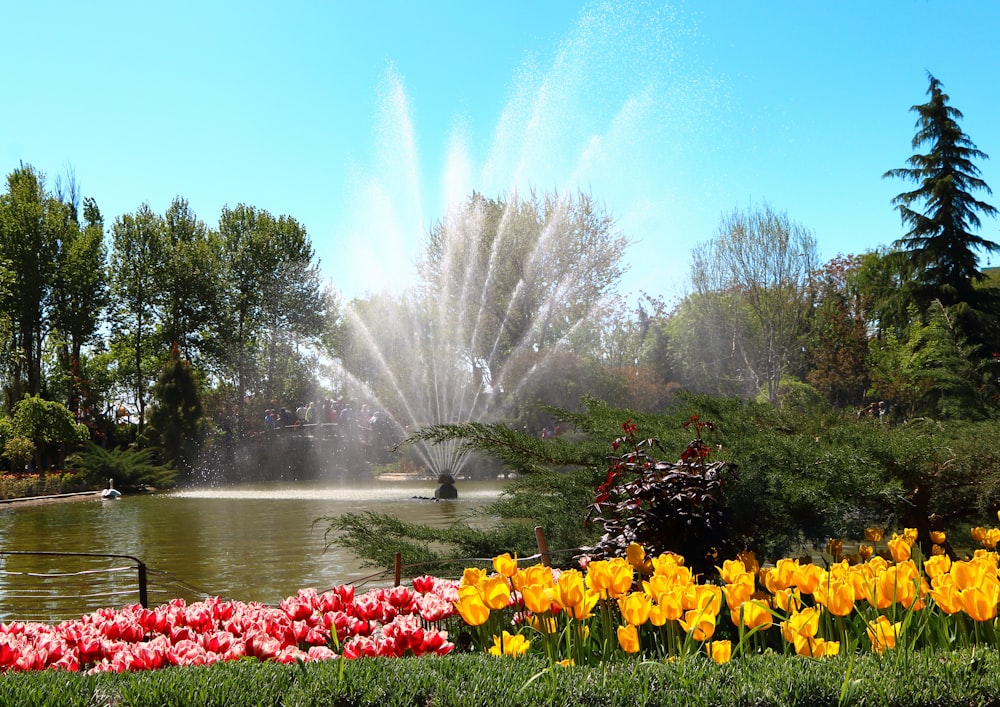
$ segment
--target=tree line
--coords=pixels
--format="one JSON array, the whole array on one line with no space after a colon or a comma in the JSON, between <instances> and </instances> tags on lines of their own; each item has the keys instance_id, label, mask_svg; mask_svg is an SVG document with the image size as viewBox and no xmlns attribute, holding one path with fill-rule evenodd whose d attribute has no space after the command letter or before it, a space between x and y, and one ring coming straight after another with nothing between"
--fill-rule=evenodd
<instances>
[{"instance_id":1,"label":"tree line","mask_svg":"<svg viewBox=\"0 0 1000 707\"><path fill-rule=\"evenodd\" d=\"M431 308L475 330L453 354L462 371L518 399L504 411L520 426L541 427L547 421L537 402L573 409L587 393L619 406L651 411L666 409L677 390L768 401L775 405L864 409L873 401L883 401L893 415L982 419L997 410L1000 288L979 260L999 247L979 233L981 219L997 212L975 194L989 191L974 163L986 157L959 128L960 115L936 78L929 76L928 102L916 105L915 155L884 176L916 184L893 201L908 232L889 247L818 263L815 234L769 203L751 204L722 215L717 234L692 251L690 292L676 304L646 293L632 305L621 294L627 238L590 195L470 195L459 230L446 217L427 233L418 289L403 294L371 293L345 304L323 277L306 227L295 219L246 204L223 208L216 224L208 226L179 195L161 215L145 204L107 224L95 200L81 196L74 174L49 182L34 166L22 164L9 173L0 200L0 381L8 417L26 396L59 402L97 438L120 444L141 440L154 414L205 418L184 435L226 434L238 439L256 428L265 406L347 395L350 383L393 406L393 389L377 367L359 320L391 340L402 311L413 324L429 320ZM412 345L400 335L379 356L398 359L398 371L415 365ZM549 370L526 386L512 386L545 357ZM175 392L169 404L170 381L188 380L196 401ZM149 444L165 446L161 429Z\"/></svg>"}]
</instances>

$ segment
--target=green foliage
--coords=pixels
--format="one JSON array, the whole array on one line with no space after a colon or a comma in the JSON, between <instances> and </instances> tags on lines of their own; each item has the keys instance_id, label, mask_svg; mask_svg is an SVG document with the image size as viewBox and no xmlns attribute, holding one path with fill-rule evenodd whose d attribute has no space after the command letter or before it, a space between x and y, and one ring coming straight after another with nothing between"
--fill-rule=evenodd
<instances>
[{"instance_id":1,"label":"green foliage","mask_svg":"<svg viewBox=\"0 0 1000 707\"><path fill-rule=\"evenodd\" d=\"M108 479L113 480L114 486L123 491L140 489L150 487L161 489L173 487L177 474L176 470L155 463L155 450L149 448L138 450L131 448L118 448L106 449L91 442L85 450L69 457L66 462L77 469L90 483L103 485Z\"/></svg>"},{"instance_id":2,"label":"green foliage","mask_svg":"<svg viewBox=\"0 0 1000 707\"><path fill-rule=\"evenodd\" d=\"M4 444L3 449L2 456L10 461L14 468L20 468L30 460L34 455L36 451L36 446L31 440L26 437L18 435L8 438Z\"/></svg>"},{"instance_id":3,"label":"green foliage","mask_svg":"<svg viewBox=\"0 0 1000 707\"><path fill-rule=\"evenodd\" d=\"M329 543L351 550L362 557L365 566L386 569L393 566L395 553L401 553L408 577L432 572L441 576L458 576L464 567L463 558L476 557L491 557L496 547L506 547L522 556L535 553L533 527L527 522L505 523L498 527L478 528L470 524L471 517L443 529L435 528L416 523L409 523L388 515L369 511L364 513L350 513L339 516L318 518L317 523L327 523L326 537Z\"/></svg>"},{"instance_id":4,"label":"green foliage","mask_svg":"<svg viewBox=\"0 0 1000 707\"><path fill-rule=\"evenodd\" d=\"M888 400L900 407L907 417L930 416L948 419L982 419L988 416L995 405L997 360L980 356L976 348L970 345L954 324L951 314L938 300L928 310L926 322L920 321L915 307L911 307L912 321L902 338L889 331L870 346L871 396Z\"/></svg>"},{"instance_id":5,"label":"green foliage","mask_svg":"<svg viewBox=\"0 0 1000 707\"><path fill-rule=\"evenodd\" d=\"M264 707L406 707L486 705L512 707L543 704L558 707L597 706L640 707L746 705L761 707L802 707L877 704L887 707L956 707L995 704L1000 700L1000 656L994 650L915 653L897 661L870 654L818 660L770 653L734 660L719 667L700 654L668 665L626 660L613 666L550 668L539 655L512 659L481 655L455 655L414 659L371 659L291 665L242 661L195 668L170 668L156 671L92 675L52 671L6 674L0 684L0 703L28 707L51 705L75 707L228 707L232 705Z\"/></svg>"},{"instance_id":6,"label":"green foliage","mask_svg":"<svg viewBox=\"0 0 1000 707\"><path fill-rule=\"evenodd\" d=\"M88 432L85 426L75 422L73 416L65 406L57 402L44 400L37 396L29 396L21 400L14 408L12 422L14 433L25 437L39 444L57 443L74 444L85 442L88 438Z\"/></svg>"},{"instance_id":7,"label":"green foliage","mask_svg":"<svg viewBox=\"0 0 1000 707\"><path fill-rule=\"evenodd\" d=\"M909 232L894 245L902 250L902 258L906 268L903 287L910 301L916 305L921 315L926 315L933 302L938 301L946 308L954 308L962 334L977 344L997 341L986 327L995 327L1000 291L994 288L976 288L987 277L978 267L979 255L1000 252L1000 245L975 233L981 224L979 215L996 216L997 209L974 196L977 191L990 192L973 160L987 158L960 128L958 122L963 116L959 110L949 105L949 98L939 80L929 74L928 103L912 106L911 110L918 115L912 145L915 150L925 145L929 152L913 154L907 161L907 167L887 171L884 176L903 179L918 184L915 189L900 194L892 200Z\"/></svg>"},{"instance_id":8,"label":"green foliage","mask_svg":"<svg viewBox=\"0 0 1000 707\"><path fill-rule=\"evenodd\" d=\"M550 411L577 429L576 442L565 439L541 440L504 426L476 424L439 426L422 430L417 436L429 441L452 439L498 458L519 475L499 501L487 510L500 519L482 538L483 544L463 546L468 556L483 557L532 547L530 528L543 525L551 548L567 549L585 546L599 539L583 523L598 486L607 480L610 442L620 435L622 420L633 420L640 439L654 438L659 441L658 463L671 450L684 451L690 442L683 425L693 414L714 422L715 428L705 441L713 446L713 459L733 464L736 470L710 492L720 507L705 507L715 531L703 539L718 548L754 548L763 559L775 559L834 538L861 538L866 526L917 527L923 543L931 529L958 530L992 515L1000 506L1000 438L993 422L910 422L904 426L830 410L789 405L779 410L766 403L685 394L664 414L652 415L611 408L597 400L585 400L585 413ZM380 543L379 565L386 566L389 553L411 538L421 545L454 541L447 529L427 534L412 527L388 526L388 519L355 518L338 543L353 535L352 550L368 557L367 543ZM655 483L632 489L636 494L659 493ZM463 552L462 544L450 545L452 553ZM655 524L643 530L656 536ZM605 542L624 542L609 535ZM433 559L458 555L434 554Z\"/></svg>"},{"instance_id":9,"label":"green foliage","mask_svg":"<svg viewBox=\"0 0 1000 707\"><path fill-rule=\"evenodd\" d=\"M743 388L738 393L749 398L762 390L769 401L776 404L779 382L801 350L800 340L811 309L810 282L816 267L817 242L809 230L767 204L742 210L736 209L722 218L716 238L696 248L692 254L692 281L699 298L692 318L694 326L679 327L674 337L677 346L688 340L684 354L694 360L710 361L729 359L727 368ZM717 340L705 347L702 342L712 327L719 327L711 336Z\"/></svg>"},{"instance_id":10,"label":"green foliage","mask_svg":"<svg viewBox=\"0 0 1000 707\"><path fill-rule=\"evenodd\" d=\"M48 448L58 446L60 450L60 462L62 450L75 448L89 440L89 433L86 426L76 422L72 414L65 406L57 402L44 400L37 396L27 396L17 403L10 418L0 419L0 441L4 446L4 457L16 461L8 452L13 453L18 460L28 448L23 441L17 442L8 451L8 444L17 438L28 441L34 446L32 451L37 469L44 469L43 454Z\"/></svg>"},{"instance_id":11,"label":"green foliage","mask_svg":"<svg viewBox=\"0 0 1000 707\"><path fill-rule=\"evenodd\" d=\"M914 300L923 314L934 300L939 300L947 307L960 303L978 310L979 298L972 285L986 277L978 268L979 253L996 253L1000 246L972 232L980 226L979 214L995 217L997 209L975 198L974 192L989 190L973 160L988 158L958 126L963 113L950 105L940 81L929 74L928 102L911 108L917 115L917 131L913 138L913 148L929 147L927 154L915 154L907 160L908 167L890 170L883 176L900 178L919 184L917 188L893 199L902 220L911 229L895 244L903 249L911 280L907 285ZM990 298L996 303L996 292L990 292Z\"/></svg>"},{"instance_id":12,"label":"green foliage","mask_svg":"<svg viewBox=\"0 0 1000 707\"><path fill-rule=\"evenodd\" d=\"M152 391L155 403L150 413L149 426L144 435L154 442L161 452L161 457L165 464L186 473L190 471L197 454L201 433L202 404L200 398L198 381L190 362L181 359L178 347L174 345L169 359Z\"/></svg>"}]
</instances>

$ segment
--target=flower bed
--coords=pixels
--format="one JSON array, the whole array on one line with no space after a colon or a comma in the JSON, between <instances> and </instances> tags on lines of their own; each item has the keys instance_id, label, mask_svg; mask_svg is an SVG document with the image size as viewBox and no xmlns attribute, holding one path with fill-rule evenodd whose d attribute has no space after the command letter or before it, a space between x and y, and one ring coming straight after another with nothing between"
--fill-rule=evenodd
<instances>
[{"instance_id":1,"label":"flower bed","mask_svg":"<svg viewBox=\"0 0 1000 707\"><path fill-rule=\"evenodd\" d=\"M210 599L188 605L180 599L150 610L134 604L118 610L105 609L56 625L21 621L0 625L0 669L19 671L54 669L93 672L148 670L174 665L203 665L246 658L278 662L305 662L343 658L445 655L457 649L517 657L530 652L544 655L551 666L591 665L635 654L662 662L701 654L721 664L737 656L771 650L819 659L846 651L943 650L998 645L996 627L1000 585L996 544L1000 531L976 528L973 535L987 545L965 561L951 561L944 553L916 559L913 530L891 536L880 550L881 533L873 530L856 555L842 558L838 542L827 567L787 558L761 569L751 555L724 562L712 582L695 576L678 554L647 557L639 545L630 545L625 557L587 562L579 568L560 570L537 564L522 568L508 553L493 559L493 571L468 567L460 581L418 576L410 586L371 590L359 596L347 584L323 593L303 589L277 606Z\"/></svg>"}]
</instances>

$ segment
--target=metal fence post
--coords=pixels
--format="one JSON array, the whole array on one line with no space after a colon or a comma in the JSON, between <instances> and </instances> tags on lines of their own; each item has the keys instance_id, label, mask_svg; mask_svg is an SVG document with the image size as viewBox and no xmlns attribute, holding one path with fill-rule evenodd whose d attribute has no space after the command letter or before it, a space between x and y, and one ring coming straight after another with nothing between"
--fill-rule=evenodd
<instances>
[{"instance_id":1,"label":"metal fence post","mask_svg":"<svg viewBox=\"0 0 1000 707\"><path fill-rule=\"evenodd\" d=\"M148 608L147 577L147 569L145 563L141 561L138 561L138 573L139 603L144 608Z\"/></svg>"}]
</instances>

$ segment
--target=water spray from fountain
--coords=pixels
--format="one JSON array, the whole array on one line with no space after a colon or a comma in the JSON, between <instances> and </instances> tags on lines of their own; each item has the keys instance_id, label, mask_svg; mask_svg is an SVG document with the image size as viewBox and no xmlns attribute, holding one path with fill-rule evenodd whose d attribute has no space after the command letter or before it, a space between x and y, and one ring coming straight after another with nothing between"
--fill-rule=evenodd
<instances>
[{"instance_id":1,"label":"water spray from fountain","mask_svg":"<svg viewBox=\"0 0 1000 707\"><path fill-rule=\"evenodd\" d=\"M647 146L690 142L690 133L706 103L698 78L673 58L670 38L677 28L672 10L665 6L636 2L588 4L572 33L561 44L548 70L539 70L537 60L526 61L496 125L490 146L477 171L466 128L455 129L443 164L441 219L430 225L424 221L427 195L415 139L414 110L398 71L388 69L376 123L377 175L359 183L357 222L350 224L343 254L356 273L366 273L367 295L352 302L345 313L343 344L335 375L350 398L386 413L399 440L425 426L509 419L517 407L534 403L533 391L546 376L557 376L555 362L586 334L592 316L615 290L625 270L622 255L629 244L619 223L619 213L634 226L652 201L671 197L651 196L642 180L651 169L663 170L673 156L651 153ZM459 444L414 447L429 472L460 474L470 458ZM614 199L616 216L606 212L603 199ZM663 130L676 131L676 140L663 140Z\"/></svg>"}]
</instances>

